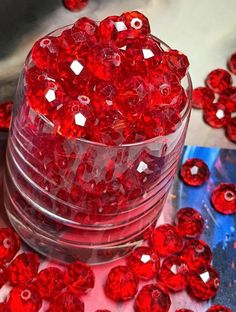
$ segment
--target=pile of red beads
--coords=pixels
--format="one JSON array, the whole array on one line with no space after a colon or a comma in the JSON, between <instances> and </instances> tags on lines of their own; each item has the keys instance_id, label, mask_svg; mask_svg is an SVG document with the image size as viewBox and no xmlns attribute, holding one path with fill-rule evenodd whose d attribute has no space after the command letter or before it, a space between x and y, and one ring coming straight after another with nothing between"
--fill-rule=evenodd
<instances>
[{"instance_id":1,"label":"pile of red beads","mask_svg":"<svg viewBox=\"0 0 236 312\"><path fill-rule=\"evenodd\" d=\"M70 27L65 29L59 36L49 35L37 41L32 48L32 65L26 72L27 102L37 113L42 114L54 125L56 131L66 137L82 138L110 145L116 145L141 141L158 136L165 136L175 131L181 123L182 115L187 103L187 95L181 84L187 73L189 62L185 55L176 50L165 50L164 45L150 34L150 26L147 18L141 13L136 11L124 13L120 16L111 16L98 23L88 18L81 18Z\"/></svg>"}]
</instances>

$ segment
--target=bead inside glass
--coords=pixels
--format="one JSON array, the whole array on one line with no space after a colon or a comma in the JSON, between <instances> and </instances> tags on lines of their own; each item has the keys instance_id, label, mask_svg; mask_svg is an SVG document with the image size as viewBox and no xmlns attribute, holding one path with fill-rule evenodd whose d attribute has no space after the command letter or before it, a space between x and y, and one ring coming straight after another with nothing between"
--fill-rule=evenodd
<instances>
[{"instance_id":1,"label":"bead inside glass","mask_svg":"<svg viewBox=\"0 0 236 312\"><path fill-rule=\"evenodd\" d=\"M150 226L156 223L164 204L174 177L184 142L190 114L192 85L189 74L181 81L187 95L187 100L182 113L182 118L175 132L163 137L157 137L141 142L116 146L110 146L81 139L69 139L55 132L53 125L47 118L33 110L27 102L26 91L25 73L32 65L31 52L25 62L18 84L14 106L14 114L8 141L4 187L5 205L11 224L26 243L39 252L47 256L65 262L77 260L93 264L107 262L121 257L143 242L143 235ZM155 38L164 50L169 50L168 46L159 39ZM58 36L65 28L54 31L51 35Z\"/></svg>"}]
</instances>

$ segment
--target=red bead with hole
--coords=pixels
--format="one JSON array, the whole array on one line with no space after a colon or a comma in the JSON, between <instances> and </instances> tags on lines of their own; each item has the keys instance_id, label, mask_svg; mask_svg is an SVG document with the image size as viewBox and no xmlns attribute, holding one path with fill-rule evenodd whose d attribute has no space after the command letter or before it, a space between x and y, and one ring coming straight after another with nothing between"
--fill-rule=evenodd
<instances>
[{"instance_id":1,"label":"red bead with hole","mask_svg":"<svg viewBox=\"0 0 236 312\"><path fill-rule=\"evenodd\" d=\"M125 301L133 298L137 292L138 286L138 279L134 273L126 266L124 266L120 265L113 268L111 270L108 275L105 287L105 292L106 296L115 301Z\"/></svg>"},{"instance_id":2,"label":"red bead with hole","mask_svg":"<svg viewBox=\"0 0 236 312\"><path fill-rule=\"evenodd\" d=\"M186 207L188 208L183 208L178 211L175 218L175 223L179 233L182 237L189 238L196 238L202 234L204 227L204 220L201 214L196 210L192 208Z\"/></svg>"},{"instance_id":3,"label":"red bead with hole","mask_svg":"<svg viewBox=\"0 0 236 312\"><path fill-rule=\"evenodd\" d=\"M0 103L0 129L9 129L10 125L11 118L13 106L13 102L11 101L7 101L9 102Z\"/></svg>"},{"instance_id":4,"label":"red bead with hole","mask_svg":"<svg viewBox=\"0 0 236 312\"><path fill-rule=\"evenodd\" d=\"M181 251L183 247L183 243L182 239L178 233L177 229L173 226L169 224L165 224L157 227L152 233L150 240L151 245L156 252L161 256L169 256L177 253Z\"/></svg>"},{"instance_id":5,"label":"red bead with hole","mask_svg":"<svg viewBox=\"0 0 236 312\"><path fill-rule=\"evenodd\" d=\"M224 105L220 103L216 103L211 106L208 106L208 107L204 109L204 113L203 118L204 116L204 121L209 125L214 128L220 128L225 127L230 120L231 115L228 109Z\"/></svg>"},{"instance_id":6,"label":"red bead with hole","mask_svg":"<svg viewBox=\"0 0 236 312\"><path fill-rule=\"evenodd\" d=\"M77 12L83 9L87 6L88 2L88 0L63 0L65 8L66 8L71 11L73 12Z\"/></svg>"},{"instance_id":7,"label":"red bead with hole","mask_svg":"<svg viewBox=\"0 0 236 312\"><path fill-rule=\"evenodd\" d=\"M20 240L17 234L10 228L0 228L0 263L7 263L11 261L19 250L20 248Z\"/></svg>"},{"instance_id":8,"label":"red bead with hole","mask_svg":"<svg viewBox=\"0 0 236 312\"><path fill-rule=\"evenodd\" d=\"M233 312L231 309L225 306L221 305L214 305L210 307L206 312Z\"/></svg>"},{"instance_id":9,"label":"red bead with hole","mask_svg":"<svg viewBox=\"0 0 236 312\"><path fill-rule=\"evenodd\" d=\"M198 109L202 109L208 106L211 106L215 98L214 92L209 88L207 87L198 87L193 90L192 97L192 105L193 107Z\"/></svg>"},{"instance_id":10,"label":"red bead with hole","mask_svg":"<svg viewBox=\"0 0 236 312\"><path fill-rule=\"evenodd\" d=\"M126 27L127 27L128 33L127 37L130 38L135 38L140 36L141 35L149 35L151 31L149 22L146 16L145 16L141 13L137 11L132 11L130 12L122 13L121 18L124 22Z\"/></svg>"},{"instance_id":11,"label":"red bead with hole","mask_svg":"<svg viewBox=\"0 0 236 312\"><path fill-rule=\"evenodd\" d=\"M145 285L139 292L135 300L134 307L135 312L168 312L170 308L171 304L171 300L168 294L156 285L154 284L148 284L150 285Z\"/></svg>"},{"instance_id":12,"label":"red bead with hole","mask_svg":"<svg viewBox=\"0 0 236 312\"><path fill-rule=\"evenodd\" d=\"M229 140L233 141L231 142L236 142L236 116L232 118L231 118L229 122L226 127L226 134Z\"/></svg>"},{"instance_id":13,"label":"red bead with hole","mask_svg":"<svg viewBox=\"0 0 236 312\"><path fill-rule=\"evenodd\" d=\"M228 62L228 67L231 72L235 75L236 75L236 53L233 53L229 59Z\"/></svg>"},{"instance_id":14,"label":"red bead with hole","mask_svg":"<svg viewBox=\"0 0 236 312\"><path fill-rule=\"evenodd\" d=\"M231 86L233 82L232 79L232 78L229 72L223 69L215 69L209 73L206 79L206 84L210 89L216 93L220 93Z\"/></svg>"},{"instance_id":15,"label":"red bead with hole","mask_svg":"<svg viewBox=\"0 0 236 312\"><path fill-rule=\"evenodd\" d=\"M76 295L72 294L74 293L67 292L63 292L57 296L50 302L49 309L50 312L84 312L84 304L82 300Z\"/></svg>"},{"instance_id":16,"label":"red bead with hole","mask_svg":"<svg viewBox=\"0 0 236 312\"><path fill-rule=\"evenodd\" d=\"M180 176L183 181L187 184L191 186L199 186L206 182L209 179L210 173L209 169L206 163L202 160L198 158L192 158L185 161L180 170Z\"/></svg>"},{"instance_id":17,"label":"red bead with hole","mask_svg":"<svg viewBox=\"0 0 236 312\"><path fill-rule=\"evenodd\" d=\"M162 66L164 66L167 70L172 72L180 79L182 79L187 73L189 67L189 63L188 59L184 54L179 51L175 50L169 50L167 53L166 51L163 57L163 61Z\"/></svg>"},{"instance_id":18,"label":"red bead with hole","mask_svg":"<svg viewBox=\"0 0 236 312\"><path fill-rule=\"evenodd\" d=\"M221 183L214 189L212 194L211 197L211 201L214 208L219 212L223 214L231 214L236 213L236 185L231 183Z\"/></svg>"}]
</instances>

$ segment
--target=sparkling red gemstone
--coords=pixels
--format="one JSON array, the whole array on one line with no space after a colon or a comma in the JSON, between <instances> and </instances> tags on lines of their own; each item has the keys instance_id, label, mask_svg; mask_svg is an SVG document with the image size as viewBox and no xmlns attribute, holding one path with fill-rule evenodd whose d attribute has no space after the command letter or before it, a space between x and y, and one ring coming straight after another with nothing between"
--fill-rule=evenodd
<instances>
[{"instance_id":1,"label":"sparkling red gemstone","mask_svg":"<svg viewBox=\"0 0 236 312\"><path fill-rule=\"evenodd\" d=\"M11 117L12 113L13 103L11 101L7 101L9 102L0 103L0 129L8 129L10 126Z\"/></svg>"},{"instance_id":2,"label":"sparkling red gemstone","mask_svg":"<svg viewBox=\"0 0 236 312\"><path fill-rule=\"evenodd\" d=\"M210 89L216 93L220 93L231 86L233 81L232 82L232 78L229 72L223 69L215 69L209 73L206 79L206 84Z\"/></svg>"},{"instance_id":3,"label":"sparkling red gemstone","mask_svg":"<svg viewBox=\"0 0 236 312\"><path fill-rule=\"evenodd\" d=\"M17 285L25 284L32 281L32 280L36 275L38 271L39 265L39 259L38 255L32 252L27 252L29 253L23 253L17 256L11 263L8 268L8 281L13 285Z\"/></svg>"},{"instance_id":4,"label":"sparkling red gemstone","mask_svg":"<svg viewBox=\"0 0 236 312\"><path fill-rule=\"evenodd\" d=\"M19 250L20 248L20 241L18 235L10 228L0 228L0 263L7 263L11 261Z\"/></svg>"},{"instance_id":5,"label":"sparkling red gemstone","mask_svg":"<svg viewBox=\"0 0 236 312\"><path fill-rule=\"evenodd\" d=\"M179 233L182 237L189 238L196 238L202 234L204 227L204 220L201 214L196 210L192 208L186 207L188 208L183 208L178 211L176 215L175 222L176 225Z\"/></svg>"},{"instance_id":6,"label":"sparkling red gemstone","mask_svg":"<svg viewBox=\"0 0 236 312\"><path fill-rule=\"evenodd\" d=\"M126 266L120 266L122 265L112 268L108 275L105 287L105 295L115 301L125 301L133 298L137 292L138 286L138 279L134 273Z\"/></svg>"},{"instance_id":7,"label":"sparkling red gemstone","mask_svg":"<svg viewBox=\"0 0 236 312\"><path fill-rule=\"evenodd\" d=\"M88 2L88 0L63 0L64 4L65 7L69 10L73 12L75 12L79 11L83 9L87 6Z\"/></svg>"},{"instance_id":8,"label":"sparkling red gemstone","mask_svg":"<svg viewBox=\"0 0 236 312\"><path fill-rule=\"evenodd\" d=\"M231 309L225 306L221 305L214 305L210 307L206 312L233 312Z\"/></svg>"},{"instance_id":9,"label":"sparkling red gemstone","mask_svg":"<svg viewBox=\"0 0 236 312\"><path fill-rule=\"evenodd\" d=\"M229 214L236 213L236 185L231 183L221 183L214 189L212 194L211 197L211 201L213 205L214 208L219 212L223 214Z\"/></svg>"},{"instance_id":10,"label":"sparkling red gemstone","mask_svg":"<svg viewBox=\"0 0 236 312\"><path fill-rule=\"evenodd\" d=\"M141 13L137 11L132 11L130 12L122 13L121 18L124 22L126 27L127 27L128 33L128 38L135 38L141 35L149 35L151 31L149 22L147 18Z\"/></svg>"},{"instance_id":11,"label":"sparkling red gemstone","mask_svg":"<svg viewBox=\"0 0 236 312\"><path fill-rule=\"evenodd\" d=\"M178 233L177 229L173 226L169 224L165 224L159 226L153 231L150 239L151 245L156 252L161 256L169 256L177 253L181 251L183 247L183 244L182 239Z\"/></svg>"},{"instance_id":12,"label":"sparkling red gemstone","mask_svg":"<svg viewBox=\"0 0 236 312\"><path fill-rule=\"evenodd\" d=\"M218 103L213 104L204 109L204 115L203 115L205 122L209 125L214 128L221 128L226 126L229 121L231 116L230 112L226 107L226 106L218 102Z\"/></svg>"},{"instance_id":13,"label":"sparkling red gemstone","mask_svg":"<svg viewBox=\"0 0 236 312\"><path fill-rule=\"evenodd\" d=\"M231 72L236 75L236 53L233 53L229 59L228 62L228 67Z\"/></svg>"},{"instance_id":14,"label":"sparkling red gemstone","mask_svg":"<svg viewBox=\"0 0 236 312\"><path fill-rule=\"evenodd\" d=\"M180 258L186 263L190 270L197 270L199 267L210 264L213 258L211 250L207 243L201 240L188 240L190 241L186 241L186 242L183 249L180 254Z\"/></svg>"},{"instance_id":15,"label":"sparkling red gemstone","mask_svg":"<svg viewBox=\"0 0 236 312\"><path fill-rule=\"evenodd\" d=\"M210 173L210 172L206 163L202 160L198 158L192 158L185 161L185 162L181 167L180 172L180 176L183 181L187 184L191 186L199 186L201 185L209 179Z\"/></svg>"},{"instance_id":16,"label":"sparkling red gemstone","mask_svg":"<svg viewBox=\"0 0 236 312\"><path fill-rule=\"evenodd\" d=\"M198 87L193 90L192 97L192 106L195 108L201 109L208 106L212 104L215 98L214 92L209 88L207 87Z\"/></svg>"},{"instance_id":17,"label":"sparkling red gemstone","mask_svg":"<svg viewBox=\"0 0 236 312\"><path fill-rule=\"evenodd\" d=\"M50 302L49 309L50 312L84 312L84 304L82 300L77 296L72 293L68 292L63 292L57 296Z\"/></svg>"},{"instance_id":18,"label":"sparkling red gemstone","mask_svg":"<svg viewBox=\"0 0 236 312\"><path fill-rule=\"evenodd\" d=\"M151 248L147 247L137 247L131 254L127 259L128 265L132 270L140 279L144 280L148 280L152 279L156 275L159 270L160 266L160 259L159 257Z\"/></svg>"},{"instance_id":19,"label":"sparkling red gemstone","mask_svg":"<svg viewBox=\"0 0 236 312\"><path fill-rule=\"evenodd\" d=\"M200 300L208 300L214 297L215 297L220 285L220 279L219 275L215 269L212 266L208 265L199 268L195 271L190 272L189 283L190 293L196 298Z\"/></svg>"},{"instance_id":20,"label":"sparkling red gemstone","mask_svg":"<svg viewBox=\"0 0 236 312\"><path fill-rule=\"evenodd\" d=\"M226 134L229 139L234 142L236 142L236 117L233 117L233 119L232 117L226 127Z\"/></svg>"},{"instance_id":21,"label":"sparkling red gemstone","mask_svg":"<svg viewBox=\"0 0 236 312\"><path fill-rule=\"evenodd\" d=\"M188 59L184 54L179 51L175 50L169 50L167 53L166 51L163 57L163 65L170 71L176 74L179 79L182 79L187 73L189 65L189 63Z\"/></svg>"},{"instance_id":22,"label":"sparkling red gemstone","mask_svg":"<svg viewBox=\"0 0 236 312\"><path fill-rule=\"evenodd\" d=\"M135 300L135 302L134 306L135 312L168 312L170 308L171 304L171 301L169 295L156 285L152 284L148 284L150 285L145 285L139 292Z\"/></svg>"}]
</instances>

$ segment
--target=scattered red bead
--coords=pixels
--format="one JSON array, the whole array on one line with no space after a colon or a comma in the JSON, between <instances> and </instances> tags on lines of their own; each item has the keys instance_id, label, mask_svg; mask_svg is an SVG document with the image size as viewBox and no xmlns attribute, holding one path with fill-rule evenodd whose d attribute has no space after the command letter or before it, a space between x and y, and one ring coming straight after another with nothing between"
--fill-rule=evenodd
<instances>
[{"instance_id":1,"label":"scattered red bead","mask_svg":"<svg viewBox=\"0 0 236 312\"><path fill-rule=\"evenodd\" d=\"M212 105L213 102L215 98L214 92L209 88L207 87L198 87L193 90L192 97L192 105L193 107L198 109L202 109L211 105Z\"/></svg>"},{"instance_id":2,"label":"scattered red bead","mask_svg":"<svg viewBox=\"0 0 236 312\"><path fill-rule=\"evenodd\" d=\"M54 300L52 300L49 306L49 311L52 312L84 312L84 304L82 300L77 296L69 292L64 292L55 297Z\"/></svg>"},{"instance_id":3,"label":"scattered red bead","mask_svg":"<svg viewBox=\"0 0 236 312\"><path fill-rule=\"evenodd\" d=\"M236 142L236 117L233 117L229 122L226 127L226 134L230 141L231 140L232 142Z\"/></svg>"},{"instance_id":4,"label":"scattered red bead","mask_svg":"<svg viewBox=\"0 0 236 312\"><path fill-rule=\"evenodd\" d=\"M88 0L63 0L64 4L65 7L69 10L73 12L75 12L79 11L83 9L87 6L88 2Z\"/></svg>"},{"instance_id":5,"label":"scattered red bead","mask_svg":"<svg viewBox=\"0 0 236 312\"><path fill-rule=\"evenodd\" d=\"M105 294L110 298L115 301L125 301L133 298L137 292L138 284L138 279L136 276L128 267L120 265L111 269L111 271L109 272L105 287Z\"/></svg>"},{"instance_id":6,"label":"scattered red bead","mask_svg":"<svg viewBox=\"0 0 236 312\"><path fill-rule=\"evenodd\" d=\"M210 89L216 93L220 93L231 86L233 81L232 82L232 78L229 72L223 69L215 69L209 73L206 79L206 84Z\"/></svg>"},{"instance_id":7,"label":"scattered red bead","mask_svg":"<svg viewBox=\"0 0 236 312\"><path fill-rule=\"evenodd\" d=\"M185 183L191 186L199 186L206 182L209 178L210 174L210 172L207 165L203 160L196 158L191 158L186 161L181 167L180 172L180 176Z\"/></svg>"},{"instance_id":8,"label":"scattered red bead","mask_svg":"<svg viewBox=\"0 0 236 312\"><path fill-rule=\"evenodd\" d=\"M214 305L210 307L206 312L233 312L231 309L226 307L222 305Z\"/></svg>"},{"instance_id":9,"label":"scattered red bead","mask_svg":"<svg viewBox=\"0 0 236 312\"><path fill-rule=\"evenodd\" d=\"M9 102L0 103L0 129L9 129L10 125L11 118L13 106L13 102L11 101L7 101Z\"/></svg>"},{"instance_id":10,"label":"scattered red bead","mask_svg":"<svg viewBox=\"0 0 236 312\"><path fill-rule=\"evenodd\" d=\"M213 205L214 208L219 212L223 214L231 214L236 213L236 186L235 184L227 183L220 183L214 190L211 196L211 201Z\"/></svg>"},{"instance_id":11,"label":"scattered red bead","mask_svg":"<svg viewBox=\"0 0 236 312\"><path fill-rule=\"evenodd\" d=\"M230 119L231 115L229 111L224 105L220 103L216 103L211 106L208 106L208 107L204 109L204 113L203 115L205 122L209 125L214 128L221 128L226 126Z\"/></svg>"},{"instance_id":12,"label":"scattered red bead","mask_svg":"<svg viewBox=\"0 0 236 312\"><path fill-rule=\"evenodd\" d=\"M228 62L228 67L231 72L236 75L236 53L233 53L229 59Z\"/></svg>"},{"instance_id":13,"label":"scattered red bead","mask_svg":"<svg viewBox=\"0 0 236 312\"><path fill-rule=\"evenodd\" d=\"M10 228L0 228L0 263L7 263L11 261L19 250L20 246L20 241L18 235Z\"/></svg>"}]
</instances>

